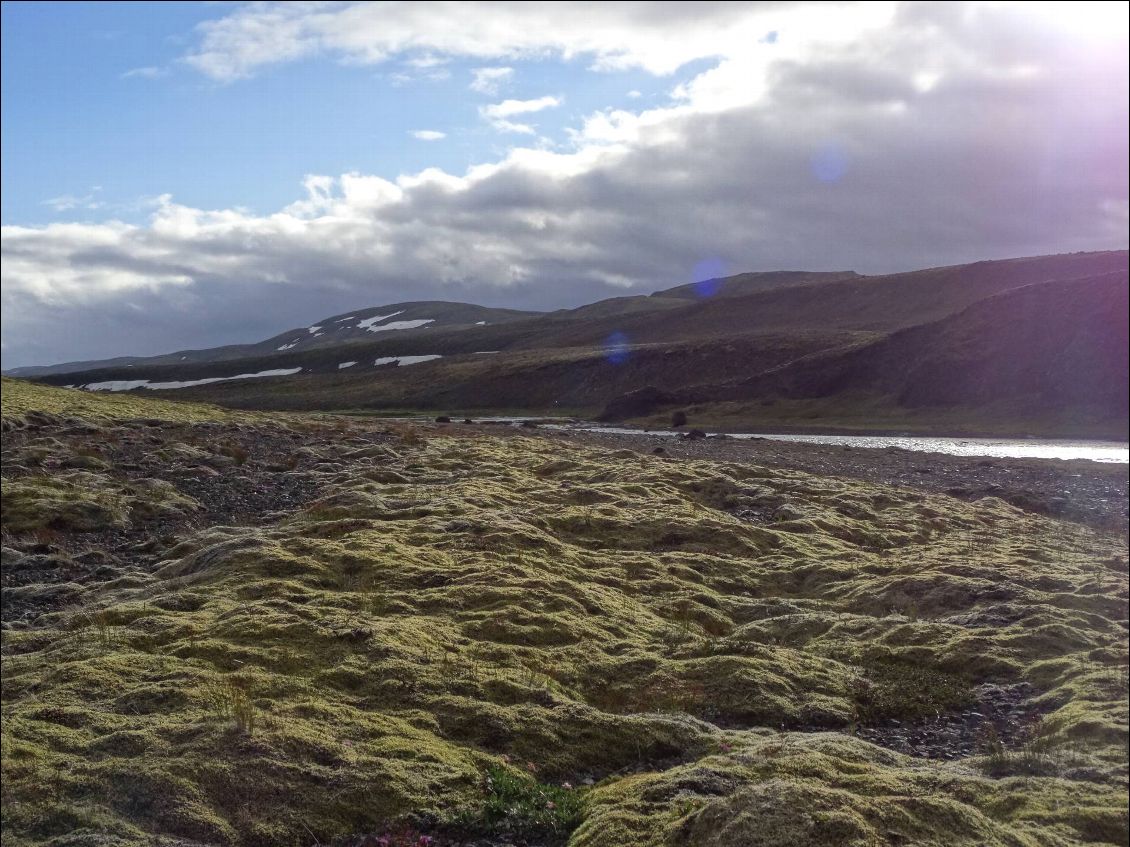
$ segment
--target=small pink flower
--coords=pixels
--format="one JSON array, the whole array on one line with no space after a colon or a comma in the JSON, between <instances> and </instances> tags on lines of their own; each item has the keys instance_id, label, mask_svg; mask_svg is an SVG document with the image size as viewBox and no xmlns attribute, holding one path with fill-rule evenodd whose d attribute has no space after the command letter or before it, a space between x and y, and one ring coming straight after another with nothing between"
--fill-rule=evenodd
<instances>
[{"instance_id":1,"label":"small pink flower","mask_svg":"<svg viewBox=\"0 0 1130 847\"><path fill-rule=\"evenodd\" d=\"M552 801L547 801L546 804L546 808L549 809L553 809L556 807L554 802Z\"/></svg>"},{"instance_id":2,"label":"small pink flower","mask_svg":"<svg viewBox=\"0 0 1130 847\"><path fill-rule=\"evenodd\" d=\"M569 782L563 782L561 787L567 790L571 790L574 786Z\"/></svg>"},{"instance_id":3,"label":"small pink flower","mask_svg":"<svg viewBox=\"0 0 1130 847\"><path fill-rule=\"evenodd\" d=\"M732 750L732 745L726 742L722 742L720 745L721 752L727 753Z\"/></svg>"},{"instance_id":4,"label":"small pink flower","mask_svg":"<svg viewBox=\"0 0 1130 847\"><path fill-rule=\"evenodd\" d=\"M508 755L504 754L500 756L501 761L508 764L510 762L510 758Z\"/></svg>"},{"instance_id":5,"label":"small pink flower","mask_svg":"<svg viewBox=\"0 0 1130 847\"><path fill-rule=\"evenodd\" d=\"M418 847L430 847L433 842L433 837L425 835L421 835L418 840Z\"/></svg>"},{"instance_id":6,"label":"small pink flower","mask_svg":"<svg viewBox=\"0 0 1130 847\"><path fill-rule=\"evenodd\" d=\"M532 762L526 762L526 769L531 773L536 773L538 769L537 765Z\"/></svg>"}]
</instances>

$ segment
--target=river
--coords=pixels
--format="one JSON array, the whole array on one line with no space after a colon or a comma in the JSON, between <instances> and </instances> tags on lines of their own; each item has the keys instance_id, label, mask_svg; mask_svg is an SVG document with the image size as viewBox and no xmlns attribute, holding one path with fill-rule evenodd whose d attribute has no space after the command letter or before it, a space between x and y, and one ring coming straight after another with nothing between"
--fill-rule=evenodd
<instances>
[{"instance_id":1,"label":"river","mask_svg":"<svg viewBox=\"0 0 1130 847\"><path fill-rule=\"evenodd\" d=\"M808 443L840 445L865 448L898 448L911 451L940 453L953 455L1010 458L1083 459L1099 462L1130 464L1130 443L1111 441L1030 438L1024 439L924 437L900 436L871 436L752 433L727 433L728 437L736 439L764 439ZM581 424L546 424L547 428L578 429L600 432L641 434L659 437L675 437L683 433L669 430L644 430Z\"/></svg>"}]
</instances>

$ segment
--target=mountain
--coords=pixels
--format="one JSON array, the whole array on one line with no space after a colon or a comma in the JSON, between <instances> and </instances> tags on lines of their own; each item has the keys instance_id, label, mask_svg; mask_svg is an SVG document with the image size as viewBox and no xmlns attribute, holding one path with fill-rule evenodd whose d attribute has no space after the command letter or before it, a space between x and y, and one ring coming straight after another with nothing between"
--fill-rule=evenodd
<instances>
[{"instance_id":1,"label":"mountain","mask_svg":"<svg viewBox=\"0 0 1130 847\"><path fill-rule=\"evenodd\" d=\"M1081 279L1030 284L985 299L939 321L909 328L853 348L818 352L766 370L746 379L695 386L682 391L666 392L650 387L613 399L602 416L609 420L644 417L660 410L695 405L700 416L710 404L841 398L849 408L852 402L872 404L876 397L901 408L958 407L973 408L1010 402L1027 412L1043 410L1080 410L1104 420L1125 421L1128 409L1128 278L1125 270Z\"/></svg>"},{"instance_id":2,"label":"mountain","mask_svg":"<svg viewBox=\"0 0 1130 847\"><path fill-rule=\"evenodd\" d=\"M207 363L256 358L287 350L303 351L360 339L385 338L384 333L391 333L399 338L412 337L418 331L446 330L495 325L531 318L543 313L506 309L489 308L472 304L440 301L415 301L371 307L316 320L307 326L291 329L256 343L195 350L185 350L151 357L122 357L106 360L74 362L48 366L31 366L4 371L8 376L35 377L127 367Z\"/></svg>"},{"instance_id":3,"label":"mountain","mask_svg":"<svg viewBox=\"0 0 1130 847\"><path fill-rule=\"evenodd\" d=\"M695 406L702 421L737 427L763 423L781 426L930 426L945 419L977 425L977 408L1000 407L997 424L1004 431L1077 432L1074 419L1050 418L1051 402L1089 407L1100 432L1121 432L1126 415L1109 392L1110 352L1119 350L1117 337L1087 342L1126 286L1127 251L1012 259L878 276L841 272L779 272L747 274L545 313L491 309L465 304L424 302L392 304L325 318L254 344L58 370L36 377L52 384L116 390L165 389L181 396L249 408L309 409L395 409L556 411L660 423L665 408ZM1024 399L1025 411L1001 406L1002 398ZM1049 399L1034 418L1028 407L1040 395ZM1055 385L1040 383L1038 374L1059 373ZM1060 332L1072 314L1070 334Z\"/></svg>"}]
</instances>

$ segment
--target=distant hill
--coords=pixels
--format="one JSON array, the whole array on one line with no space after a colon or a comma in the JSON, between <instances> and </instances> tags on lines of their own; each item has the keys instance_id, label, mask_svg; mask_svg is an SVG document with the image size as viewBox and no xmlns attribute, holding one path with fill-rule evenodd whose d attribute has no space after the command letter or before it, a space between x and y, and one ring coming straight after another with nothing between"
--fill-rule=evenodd
<instances>
[{"instance_id":1,"label":"distant hill","mask_svg":"<svg viewBox=\"0 0 1130 847\"><path fill-rule=\"evenodd\" d=\"M956 314L934 322L898 331L875 341L846 350L821 351L769 369L742 380L704 384L671 393L647 389L614 399L605 411L606 420L642 417L661 409L763 400L809 400L839 396L849 408L852 400L881 398L896 406L913 409L953 406L973 407L1010 402L1025 413L1086 407L1090 415L1113 421L1126 419L1128 408L1128 280L1126 270L1079 279L1025 285L980 301Z\"/></svg>"},{"instance_id":2,"label":"distant hill","mask_svg":"<svg viewBox=\"0 0 1130 847\"><path fill-rule=\"evenodd\" d=\"M392 304L325 318L254 344L58 370L37 377L52 384L119 390L164 389L172 394L248 408L336 409L557 410L658 423L661 410L691 404L710 417L724 403L735 426L772 419L765 411L771 403L783 415L791 403L817 427L850 407L854 421L912 410L924 420L950 409L954 415L1007 398L1086 406L1104 419L1099 428L1106 432L1119 404L1110 387L1114 353L1126 355L1125 330L1110 337L1106 313L1125 304L1126 250L1006 260L871 277L845 272L779 272L746 274L547 313L485 308L468 304L425 302ZM1000 425L1007 431L1015 410L1004 408Z\"/></svg>"},{"instance_id":3,"label":"distant hill","mask_svg":"<svg viewBox=\"0 0 1130 847\"><path fill-rule=\"evenodd\" d=\"M104 370L123 367L178 365L185 363L209 363L259 358L286 351L304 351L359 340L411 336L416 331L434 331L495 325L532 318L543 313L506 309L489 308L472 304L440 301L417 301L366 308L313 321L310 325L289 330L259 342L195 350L186 350L150 357L120 357L111 359L19 368L4 372L10 376L31 377Z\"/></svg>"}]
</instances>

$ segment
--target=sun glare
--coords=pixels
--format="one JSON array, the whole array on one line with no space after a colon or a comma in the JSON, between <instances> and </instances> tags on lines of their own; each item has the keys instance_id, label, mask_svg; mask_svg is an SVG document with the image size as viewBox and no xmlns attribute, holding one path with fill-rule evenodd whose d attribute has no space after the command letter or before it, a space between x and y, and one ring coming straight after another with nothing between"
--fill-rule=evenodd
<instances>
[{"instance_id":1,"label":"sun glare","mask_svg":"<svg viewBox=\"0 0 1130 847\"><path fill-rule=\"evenodd\" d=\"M1083 38L1108 41L1127 37L1130 17L1130 2L1084 2L1080 0L1066 0L1062 2L1042 2L1036 0L1022 4L1034 15L1073 35Z\"/></svg>"}]
</instances>

